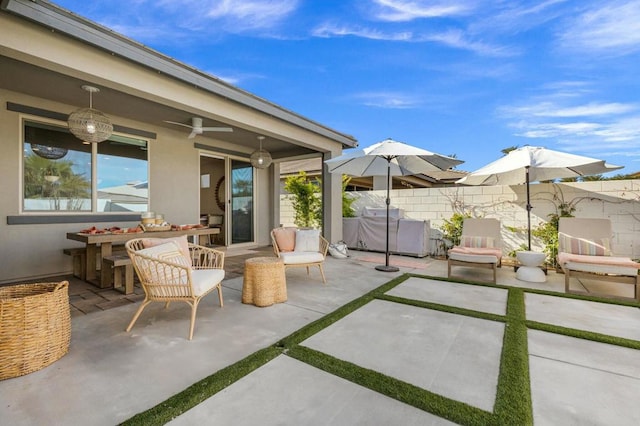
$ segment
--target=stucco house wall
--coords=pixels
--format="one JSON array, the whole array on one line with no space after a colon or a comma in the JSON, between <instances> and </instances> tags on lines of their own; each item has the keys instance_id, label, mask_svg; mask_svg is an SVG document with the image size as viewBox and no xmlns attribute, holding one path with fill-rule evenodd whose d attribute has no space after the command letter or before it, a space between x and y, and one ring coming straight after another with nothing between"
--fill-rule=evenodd
<instances>
[{"instance_id":1,"label":"stucco house wall","mask_svg":"<svg viewBox=\"0 0 640 426\"><path fill-rule=\"evenodd\" d=\"M148 156L149 178L149 210L163 213L168 221L179 224L198 223L200 218L200 154L205 153L248 161L256 146L257 135L266 135L280 149L272 152L275 162L269 169L255 171L254 189L255 199L254 245L269 244L269 231L276 223L278 212L278 162L298 156L329 158L340 154L345 146L357 146L355 139L227 84L49 3L6 0L0 3L0 148L3 154L0 160L0 284L71 272L71 259L63 254L63 248L81 245L66 239L66 232L76 232L87 227L134 226L139 222L139 216L132 215L132 220L110 221L108 214L94 214L77 221L68 213L35 214L21 211L22 120L33 112L19 112L8 106L14 104L64 117L80 107L87 107L88 98L80 87L84 84L99 86L102 90L94 99L94 106L107 114L115 125L155 135L149 139ZM184 128L165 124L167 113L186 118L198 116L234 127L234 133L229 137L208 134L187 140ZM326 199L325 234L338 238L341 231L340 206L331 199ZM340 190L340 180L327 176L325 198ZM16 223L15 219L34 219L31 223ZM42 84L42 81L54 81L59 84ZM65 125L66 119L59 119L57 124ZM34 120L43 119L35 113Z\"/></svg>"}]
</instances>

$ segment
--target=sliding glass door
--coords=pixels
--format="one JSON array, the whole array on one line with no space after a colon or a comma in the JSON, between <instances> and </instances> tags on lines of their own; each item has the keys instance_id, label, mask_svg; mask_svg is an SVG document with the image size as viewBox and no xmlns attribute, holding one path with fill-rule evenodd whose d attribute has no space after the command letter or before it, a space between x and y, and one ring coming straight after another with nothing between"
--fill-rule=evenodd
<instances>
[{"instance_id":1,"label":"sliding glass door","mask_svg":"<svg viewBox=\"0 0 640 426\"><path fill-rule=\"evenodd\" d=\"M230 215L231 225L231 244L254 242L254 207L253 203L254 193L254 188L253 169L250 163L246 161L231 159L231 166L230 195L231 209Z\"/></svg>"}]
</instances>

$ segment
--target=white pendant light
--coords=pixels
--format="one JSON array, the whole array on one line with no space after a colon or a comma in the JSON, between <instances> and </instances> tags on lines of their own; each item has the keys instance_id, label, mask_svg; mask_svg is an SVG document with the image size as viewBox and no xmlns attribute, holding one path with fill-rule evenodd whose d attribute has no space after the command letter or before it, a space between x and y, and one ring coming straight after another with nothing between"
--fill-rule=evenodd
<instances>
[{"instance_id":1,"label":"white pendant light","mask_svg":"<svg viewBox=\"0 0 640 426\"><path fill-rule=\"evenodd\" d=\"M263 136L257 136L260 142L259 149L253 152L250 157L250 161L253 167L260 169L264 169L269 167L272 162L272 158L269 152L262 149L262 142L265 137Z\"/></svg>"},{"instance_id":2,"label":"white pendant light","mask_svg":"<svg viewBox=\"0 0 640 426\"><path fill-rule=\"evenodd\" d=\"M68 126L70 131L78 138L84 142L90 142L97 143L106 140L112 135L113 127L108 117L100 111L92 108L92 94L99 92L99 89L93 86L83 85L82 89L88 91L90 95L90 108L80 108L69 115L68 120Z\"/></svg>"}]
</instances>

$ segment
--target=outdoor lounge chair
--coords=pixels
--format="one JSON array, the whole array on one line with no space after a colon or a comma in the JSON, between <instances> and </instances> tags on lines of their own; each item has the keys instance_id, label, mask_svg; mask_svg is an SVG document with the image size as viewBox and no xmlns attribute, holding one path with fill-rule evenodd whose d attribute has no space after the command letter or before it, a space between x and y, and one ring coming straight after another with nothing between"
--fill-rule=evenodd
<instances>
[{"instance_id":1,"label":"outdoor lounge chair","mask_svg":"<svg viewBox=\"0 0 640 426\"><path fill-rule=\"evenodd\" d=\"M451 278L451 274L452 266L457 266L487 268L493 270L493 278L492 282L496 284L497 272L497 267L501 267L502 249L501 225L499 220L495 219L466 218L463 223L463 227L460 244L448 250L448 278Z\"/></svg>"},{"instance_id":2,"label":"outdoor lounge chair","mask_svg":"<svg viewBox=\"0 0 640 426\"><path fill-rule=\"evenodd\" d=\"M283 260L285 270L294 267L306 267L308 275L311 266L315 266L319 267L323 283L326 283L323 267L329 244L327 240L321 236L319 230L305 229L298 229L291 227L285 228L276 228L271 231L271 237L275 255Z\"/></svg>"},{"instance_id":3,"label":"outdoor lounge chair","mask_svg":"<svg viewBox=\"0 0 640 426\"><path fill-rule=\"evenodd\" d=\"M612 255L611 247L612 227L609 219L567 218L559 218L558 249L558 262L565 275L565 293L581 294L590 293L585 286L586 291L572 290L570 286L571 277L635 285L634 299L640 303L640 280L638 274L640 264L633 261L627 257L617 257Z\"/></svg>"},{"instance_id":4,"label":"outdoor lounge chair","mask_svg":"<svg viewBox=\"0 0 640 426\"><path fill-rule=\"evenodd\" d=\"M192 307L189 335L189 340L192 340L196 313L200 300L212 291L217 288L220 306L223 307L223 300L221 282L225 276L224 265L224 252L189 243L185 237L168 239L140 238L128 241L125 245L145 293L145 298L126 329L128 333L146 306L152 302L164 302L167 309L171 301L180 301L188 304Z\"/></svg>"}]
</instances>

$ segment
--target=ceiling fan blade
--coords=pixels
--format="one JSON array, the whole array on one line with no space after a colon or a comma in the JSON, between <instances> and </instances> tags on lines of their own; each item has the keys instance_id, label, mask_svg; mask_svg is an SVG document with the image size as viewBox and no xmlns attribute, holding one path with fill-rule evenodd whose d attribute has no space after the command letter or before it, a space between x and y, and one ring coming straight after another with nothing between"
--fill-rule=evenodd
<instances>
[{"instance_id":1,"label":"ceiling fan blade","mask_svg":"<svg viewBox=\"0 0 640 426\"><path fill-rule=\"evenodd\" d=\"M182 123L172 121L164 120L163 121L167 123L176 125L186 127L192 129L193 127L193 126Z\"/></svg>"},{"instance_id":2,"label":"ceiling fan blade","mask_svg":"<svg viewBox=\"0 0 640 426\"><path fill-rule=\"evenodd\" d=\"M234 130L230 127L203 127L202 130L205 131L226 132L231 132Z\"/></svg>"},{"instance_id":3,"label":"ceiling fan blade","mask_svg":"<svg viewBox=\"0 0 640 426\"><path fill-rule=\"evenodd\" d=\"M197 134L201 134L194 129L189 135L188 138L190 139L194 138Z\"/></svg>"}]
</instances>

